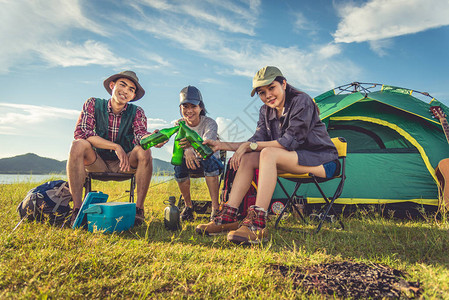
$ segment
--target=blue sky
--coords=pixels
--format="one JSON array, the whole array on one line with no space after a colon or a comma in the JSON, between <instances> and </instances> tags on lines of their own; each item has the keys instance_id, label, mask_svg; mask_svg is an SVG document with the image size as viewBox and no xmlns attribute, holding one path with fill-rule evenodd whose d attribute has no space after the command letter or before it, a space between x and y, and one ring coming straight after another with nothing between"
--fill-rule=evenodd
<instances>
[{"instance_id":1,"label":"blue sky","mask_svg":"<svg viewBox=\"0 0 449 300\"><path fill-rule=\"evenodd\" d=\"M260 99L250 97L252 78L257 70L266 65L275 65L281 69L289 83L314 97L334 87L355 81L383 83L427 92L449 106L449 0L417 0L323 1L201 0L187 1L140 0L136 1L102 0L92 1L34 0L0 0L0 77L2 89L0 96L0 158L32 152L42 156L63 160L67 158L75 124L84 101L90 97L109 98L102 84L105 78L127 68L136 71L147 94L137 103L145 110L150 130L167 127L179 117L179 92L184 86L193 85L201 90L209 116L217 121L223 139L231 141L247 139L254 131ZM154 157L169 161L172 149L169 143L165 148L153 150Z\"/></svg>"}]
</instances>

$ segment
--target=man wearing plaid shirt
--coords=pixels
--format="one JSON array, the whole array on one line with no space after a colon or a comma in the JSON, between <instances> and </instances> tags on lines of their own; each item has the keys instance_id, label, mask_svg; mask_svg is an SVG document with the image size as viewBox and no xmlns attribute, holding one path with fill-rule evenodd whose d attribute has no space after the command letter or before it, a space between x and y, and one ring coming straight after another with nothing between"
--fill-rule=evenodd
<instances>
[{"instance_id":1,"label":"man wearing plaid shirt","mask_svg":"<svg viewBox=\"0 0 449 300\"><path fill-rule=\"evenodd\" d=\"M138 106L128 103L138 100L144 96L145 92L139 83L138 78L133 71L124 71L107 78L104 82L104 87L111 96L110 101L92 97L85 102L76 126L67 164L67 175L74 206L71 221L71 226L76 218L82 203L82 190L86 175L86 171L91 172L120 172L136 174L137 194L135 225L140 225L144 220L144 202L152 176L152 158L150 150L144 150L140 145L140 140L149 134L147 130L147 120L143 109Z\"/></svg>"}]
</instances>

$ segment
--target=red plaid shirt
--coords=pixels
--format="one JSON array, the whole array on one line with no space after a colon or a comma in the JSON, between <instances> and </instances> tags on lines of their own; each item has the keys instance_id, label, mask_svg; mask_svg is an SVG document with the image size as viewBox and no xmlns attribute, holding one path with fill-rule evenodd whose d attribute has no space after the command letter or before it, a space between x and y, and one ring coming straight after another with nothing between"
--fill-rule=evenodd
<instances>
[{"instance_id":1,"label":"red plaid shirt","mask_svg":"<svg viewBox=\"0 0 449 300\"><path fill-rule=\"evenodd\" d=\"M90 98L84 103L82 111L76 125L74 136L75 139L86 139L91 136L97 136L95 129L96 120L95 119L95 98ZM138 145L143 136L150 133L147 130L147 119L143 110L143 109L137 106L136 115L133 121L132 126L134 133L134 144ZM111 105L111 100L109 100L107 108L109 116L108 129L108 140L115 142L118 134L122 113L127 109L128 105L127 103L123 110L118 114L113 113Z\"/></svg>"}]
</instances>

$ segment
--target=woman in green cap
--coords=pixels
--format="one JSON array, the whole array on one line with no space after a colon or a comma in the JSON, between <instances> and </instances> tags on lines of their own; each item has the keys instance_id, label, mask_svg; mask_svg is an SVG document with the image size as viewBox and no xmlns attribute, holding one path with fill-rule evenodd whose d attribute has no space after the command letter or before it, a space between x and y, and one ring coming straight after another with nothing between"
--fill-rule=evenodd
<instances>
[{"instance_id":1,"label":"woman in green cap","mask_svg":"<svg viewBox=\"0 0 449 300\"><path fill-rule=\"evenodd\" d=\"M320 177L331 177L339 171L340 167L337 151L329 136L324 123L320 120L318 107L310 96L289 85L279 69L272 66L266 66L258 71L253 79L252 97L257 93L263 104L260 109L256 132L248 141L232 143L209 140L204 141L215 151L219 150L236 151L230 161L230 165L233 169L237 170L228 202L224 204L220 213L211 223L198 225L196 231L201 234L215 234L228 232L228 241L240 244L256 244L267 239L268 235L266 228L268 209L276 185L278 173L293 173L298 174L310 172ZM239 224L237 220L238 208L250 186L256 169L259 169L258 190L255 204L249 208L247 217Z\"/></svg>"}]
</instances>

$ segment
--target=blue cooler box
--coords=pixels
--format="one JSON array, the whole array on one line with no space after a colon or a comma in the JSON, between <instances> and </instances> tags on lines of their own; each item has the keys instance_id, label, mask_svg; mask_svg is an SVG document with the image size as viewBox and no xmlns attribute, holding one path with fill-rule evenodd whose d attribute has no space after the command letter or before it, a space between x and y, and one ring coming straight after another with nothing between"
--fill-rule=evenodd
<instances>
[{"instance_id":1,"label":"blue cooler box","mask_svg":"<svg viewBox=\"0 0 449 300\"><path fill-rule=\"evenodd\" d=\"M136 203L114 202L108 202L104 203L91 204L84 212L87 216L88 231L92 232L95 231L118 232L130 229L134 224L136 212Z\"/></svg>"}]
</instances>

